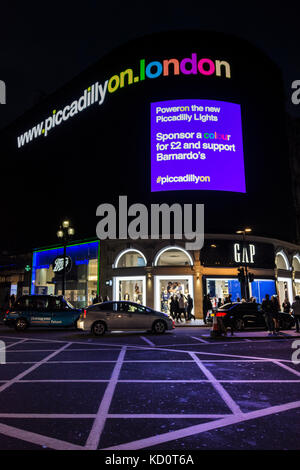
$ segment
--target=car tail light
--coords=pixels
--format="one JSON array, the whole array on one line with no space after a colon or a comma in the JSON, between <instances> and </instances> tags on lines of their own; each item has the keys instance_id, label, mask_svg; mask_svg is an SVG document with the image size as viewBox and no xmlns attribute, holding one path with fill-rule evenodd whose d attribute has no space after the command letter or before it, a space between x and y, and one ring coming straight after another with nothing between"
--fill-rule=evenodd
<instances>
[{"instance_id":1,"label":"car tail light","mask_svg":"<svg viewBox=\"0 0 300 470\"><path fill-rule=\"evenodd\" d=\"M174 329L175 327L175 322L172 318L172 323Z\"/></svg>"},{"instance_id":2,"label":"car tail light","mask_svg":"<svg viewBox=\"0 0 300 470\"><path fill-rule=\"evenodd\" d=\"M85 309L83 309L83 319L85 319L87 315L87 310Z\"/></svg>"},{"instance_id":3,"label":"car tail light","mask_svg":"<svg viewBox=\"0 0 300 470\"><path fill-rule=\"evenodd\" d=\"M221 311L217 311L216 314L217 317L222 317L226 316L227 312Z\"/></svg>"}]
</instances>

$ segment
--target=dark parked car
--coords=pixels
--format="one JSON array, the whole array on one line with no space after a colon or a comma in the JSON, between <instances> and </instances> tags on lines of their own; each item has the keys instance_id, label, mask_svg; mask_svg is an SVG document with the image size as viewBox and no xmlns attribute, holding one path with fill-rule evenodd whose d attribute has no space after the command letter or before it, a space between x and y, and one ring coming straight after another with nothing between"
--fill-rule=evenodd
<instances>
[{"instance_id":1,"label":"dark parked car","mask_svg":"<svg viewBox=\"0 0 300 470\"><path fill-rule=\"evenodd\" d=\"M45 295L24 295L19 298L11 309L5 314L4 321L5 325L13 327L17 330L22 331L29 327L34 326L61 327L76 327L77 321L81 313L81 309L75 309L63 296Z\"/></svg>"},{"instance_id":2,"label":"dark parked car","mask_svg":"<svg viewBox=\"0 0 300 470\"><path fill-rule=\"evenodd\" d=\"M219 308L206 319L211 322L214 314L220 317L221 316L226 327L231 325L233 319L235 329L240 331L250 327L262 327L266 328L264 313L260 303L245 302L239 303L235 302L233 303L229 303ZM295 324L294 316L290 314L282 312L279 312L279 325L281 329L291 329Z\"/></svg>"}]
</instances>

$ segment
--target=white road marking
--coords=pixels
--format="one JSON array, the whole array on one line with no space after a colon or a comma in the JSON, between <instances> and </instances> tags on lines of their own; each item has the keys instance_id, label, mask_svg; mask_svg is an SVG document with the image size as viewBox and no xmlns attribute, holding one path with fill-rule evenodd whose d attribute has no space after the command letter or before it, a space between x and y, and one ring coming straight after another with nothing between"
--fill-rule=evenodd
<instances>
[{"instance_id":1,"label":"white road marking","mask_svg":"<svg viewBox=\"0 0 300 470\"><path fill-rule=\"evenodd\" d=\"M192 352L198 354L202 354L212 356L220 356L237 358L248 359L262 360L269 361L275 361L291 363L294 361L286 359L278 358L271 358L252 356L233 354L226 354L222 352L218 353L211 353L206 351L204 352L188 350L180 349L181 350L173 349L165 349L165 347L159 346L161 347L156 346L153 350L160 351L168 351L178 353L184 353L188 354ZM135 345L127 344L121 344L113 346L121 348L126 346L128 350L143 350L147 351L152 349L146 346ZM37 341L41 341L59 343L64 343L67 341L57 340L50 340L42 339L38 338ZM70 340L69 345L76 344L89 344L81 342L71 341ZM208 345L212 344L216 345L229 344L231 343L226 342L224 343L208 343ZM112 346L112 344L101 343L102 346ZM271 340L260 340L259 343L273 341ZM93 346L97 343L91 343L91 346ZM68 349L68 351L73 351L73 349ZM233 342L232 344L237 344L237 342ZM89 349L94 351L94 348ZM241 343L245 343L242 340ZM203 347L207 346L203 344Z\"/></svg>"},{"instance_id":2,"label":"white road marking","mask_svg":"<svg viewBox=\"0 0 300 470\"><path fill-rule=\"evenodd\" d=\"M206 379L169 379L165 380L161 379L141 379L123 379L118 381L118 383L210 383L210 380ZM18 383L78 383L108 383L110 379L35 379L29 380L23 379L25 380L19 380ZM300 379L278 379L255 379L251 380L243 379L223 379L217 381L220 383L282 383L299 383ZM0 383L6 383L8 380L0 380Z\"/></svg>"},{"instance_id":3,"label":"white road marking","mask_svg":"<svg viewBox=\"0 0 300 470\"><path fill-rule=\"evenodd\" d=\"M77 419L86 418L90 418L92 419L96 417L96 414L62 414L54 413L50 414L46 413L0 413L0 419L2 418L6 418L35 419L67 419L72 418Z\"/></svg>"},{"instance_id":4,"label":"white road marking","mask_svg":"<svg viewBox=\"0 0 300 470\"><path fill-rule=\"evenodd\" d=\"M192 336L190 337L200 342L207 344L208 344L210 343L202 338Z\"/></svg>"},{"instance_id":5,"label":"white road marking","mask_svg":"<svg viewBox=\"0 0 300 470\"><path fill-rule=\"evenodd\" d=\"M5 346L6 351L8 348L12 348L11 347L21 343L23 343L27 341L27 339L22 339L13 343L11 343ZM11 352L10 350L9 352Z\"/></svg>"},{"instance_id":6,"label":"white road marking","mask_svg":"<svg viewBox=\"0 0 300 470\"><path fill-rule=\"evenodd\" d=\"M151 419L158 419L156 418L165 419L176 419L197 418L203 418L212 419L223 418L228 416L232 416L232 414L109 414L107 418L114 419Z\"/></svg>"},{"instance_id":7,"label":"white road marking","mask_svg":"<svg viewBox=\"0 0 300 470\"><path fill-rule=\"evenodd\" d=\"M141 336L139 337L152 347L155 347L155 344L147 338L143 336Z\"/></svg>"},{"instance_id":8,"label":"white road marking","mask_svg":"<svg viewBox=\"0 0 300 470\"><path fill-rule=\"evenodd\" d=\"M53 438L28 431L20 429L0 423L0 434L32 443L36 445L53 449L58 450L82 450L84 447L77 445L67 442Z\"/></svg>"},{"instance_id":9,"label":"white road marking","mask_svg":"<svg viewBox=\"0 0 300 470\"><path fill-rule=\"evenodd\" d=\"M102 432L104 428L108 413L117 383L123 362L126 352L126 347L123 347L120 353L109 382L107 386L98 410L97 415L95 419L91 430L85 445L86 449L96 450L101 437Z\"/></svg>"},{"instance_id":10,"label":"white road marking","mask_svg":"<svg viewBox=\"0 0 300 470\"><path fill-rule=\"evenodd\" d=\"M153 350L160 351L168 351L178 353L184 353L188 354L193 352L197 354L202 354L212 356L220 356L247 359L252 359L270 361L276 361L292 363L292 360L285 359L279 358L268 358L262 357L241 355L235 354L226 354L222 352L218 353L212 353L205 351L205 352L186 350L182 349L178 350L169 348L170 349L164 349L166 348L161 346L159 347L156 346ZM120 348L126 346L128 350L143 350L147 351L152 349L146 346L122 344L118 345L113 345ZM55 340L37 339L37 341L41 341L59 343L65 343L66 341L59 340ZM70 345L75 344L89 344L87 343L70 341L69 343ZM210 344L220 345L225 344L231 344L226 341L226 343L207 343ZM112 346L111 343L107 344L101 343L102 346ZM272 340L266 340L266 342L270 342ZM73 351L73 349L68 349L68 351ZM237 344L237 342L233 342L232 344ZM92 347L95 343L91 343ZM264 341L259 341L260 344ZM94 351L94 348L89 349ZM203 343L203 347L205 346Z\"/></svg>"},{"instance_id":11,"label":"white road marking","mask_svg":"<svg viewBox=\"0 0 300 470\"><path fill-rule=\"evenodd\" d=\"M108 414L106 418L113 419L131 419L150 418L171 419L200 418L206 418L211 419L222 418L228 416L233 416L230 414L184 414L186 415L180 414ZM0 418L25 419L92 419L96 418L97 414L62 414L54 413L50 414L44 413L0 413Z\"/></svg>"},{"instance_id":12,"label":"white road marking","mask_svg":"<svg viewBox=\"0 0 300 470\"><path fill-rule=\"evenodd\" d=\"M100 450L137 450L150 447L172 441L199 434L204 432L211 431L242 422L267 416L286 411L300 407L300 401L296 401L280 405L278 405L242 414L235 414L215 421L187 427L176 431L172 431L154 436L106 448Z\"/></svg>"},{"instance_id":13,"label":"white road marking","mask_svg":"<svg viewBox=\"0 0 300 470\"><path fill-rule=\"evenodd\" d=\"M12 385L17 382L25 376L37 368L41 365L47 362L47 360L48 360L56 355L62 351L67 347L68 347L69 343L68 343L63 346L45 358L44 358L40 361L36 363L28 369L27 369L10 380L0 387L0 392L4 391L6 389Z\"/></svg>"},{"instance_id":14,"label":"white road marking","mask_svg":"<svg viewBox=\"0 0 300 470\"><path fill-rule=\"evenodd\" d=\"M242 414L242 412L239 406L232 398L229 394L215 377L203 364L196 354L192 353L191 352L191 356L194 360L200 369L211 383L212 385L219 394L230 410L235 414Z\"/></svg>"},{"instance_id":15,"label":"white road marking","mask_svg":"<svg viewBox=\"0 0 300 470\"><path fill-rule=\"evenodd\" d=\"M298 376L299 378L300 376L300 371L298 371L284 364L283 364L279 361L273 360L272 362L278 366L285 369L286 370L287 370L292 373Z\"/></svg>"},{"instance_id":16,"label":"white road marking","mask_svg":"<svg viewBox=\"0 0 300 470\"><path fill-rule=\"evenodd\" d=\"M146 447L176 439L174 433L179 432L184 437L186 432L192 428L197 428L198 430L187 435L197 434L206 430L200 427L209 424L214 426L207 430L215 429L251 419L255 419L264 416L295 408L300 407L300 401L263 409L253 412L236 415L187 415L189 414L171 415L154 415L150 414L142 415L123 414L113 415L107 413L102 424L98 421L99 430L98 437L99 442L100 436L105 424L107 418L141 418L157 418L155 417L166 418L183 419L187 417L202 417L210 419L218 419L203 424L190 427L177 431L168 432L161 435L135 441L139 447L129 447L135 443L122 444L121 446L110 447L109 450L125 448L126 449L137 449ZM156 347L152 348L144 346L128 345L128 350L141 351L139 350L150 351L154 350L188 354L196 357L205 369L212 375L204 366L202 362L272 362L288 370L298 376L298 372L282 363L283 362L291 363L291 360L258 357L238 355L219 353L213 353L194 351L160 348ZM46 440L48 444L41 444L50 448L57 449L85 449L88 447L76 446L71 443L50 438L18 429L13 427L0 424L0 433L11 435L9 432L13 433L12 437L34 443L38 445ZM217 383L222 387L220 383L296 383L300 380L221 380L217 380L212 376ZM90 344L81 342L70 342L54 352L47 357L35 364L34 369L45 362L51 357L57 354L72 344L85 344L92 347L84 349L89 351L95 351L95 343ZM34 415L28 414L23 414L23 416L28 418L33 416L40 417L76 417L96 418L94 424L99 417L101 409L101 405L96 415L54 415L38 414ZM41 340L33 340L34 342L42 341L50 343L66 343L66 341L58 340L51 340L47 339ZM198 355L211 355L211 359L200 360ZM112 345L110 342L110 350L118 350L111 347L113 346L124 349L124 344L118 345ZM238 358L236 359L213 359L214 355L229 358ZM110 398L112 400L115 387L118 382L128 382L117 379ZM8 414L0 414L0 417L11 417L15 415L7 413ZM161 362L163 361L123 361L126 362ZM172 360L163 362L190 362L192 361L177 361ZM206 343L209 344L231 344L228 342L224 343ZM147 381L143 380L142 382L153 382L158 383L163 381ZM30 380L26 381L21 378L19 382L31 382ZM77 361L62 361L64 363L72 363ZM31 370L26 370L23 374L31 373ZM60 363L61 361L51 361L50 363ZM157 442L151 443L156 439L162 439ZM1 381L7 384L12 381ZM25 338L21 342L26 341L30 338ZM165 380L164 382L178 382ZM82 362L95 362L93 361L79 361ZM68 351L76 351L73 349L68 349ZM97 433L95 433L95 439L97 439ZM8 337L12 340L17 338ZM106 344L101 343L102 346L106 346ZM85 380L82 382L89 382L89 380ZM108 350L108 348L105 349L101 348L101 350ZM5 426L6 431L2 432ZM100 363L105 361L95 361ZM149 441L144 446L145 441ZM82 351L83 349L78 349L78 351ZM190 382L188 381L179 381L182 382ZM109 361L114 363L117 361ZM20 373L15 379L21 375ZM21 417L19 413L17 417ZM28 353L28 350L23 351ZM32 351L37 353L37 350ZM44 381L49 383L49 380ZM52 382L59 382L55 380ZM108 387L111 382L111 378ZM212 382L210 379L208 382Z\"/></svg>"}]
</instances>

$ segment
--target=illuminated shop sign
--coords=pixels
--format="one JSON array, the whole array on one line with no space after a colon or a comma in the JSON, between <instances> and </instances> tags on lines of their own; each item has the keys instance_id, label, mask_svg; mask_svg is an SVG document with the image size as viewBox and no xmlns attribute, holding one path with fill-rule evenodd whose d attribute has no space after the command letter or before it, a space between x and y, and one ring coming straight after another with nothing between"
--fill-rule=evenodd
<instances>
[{"instance_id":1,"label":"illuminated shop sign","mask_svg":"<svg viewBox=\"0 0 300 470\"><path fill-rule=\"evenodd\" d=\"M151 103L151 191L190 190L219 190L246 193L240 104L212 100L186 99Z\"/></svg>"},{"instance_id":2,"label":"illuminated shop sign","mask_svg":"<svg viewBox=\"0 0 300 470\"><path fill-rule=\"evenodd\" d=\"M41 136L46 137L49 133L53 129L74 116L95 104L102 105L106 99L107 93L112 93L129 85L137 83L146 79L153 79L161 76L165 77L183 74L188 75L213 76L231 78L231 73L230 64L226 61L217 59L203 58L198 58L197 53L192 53L191 56L179 60L175 58L165 59L161 61L156 60L147 63L145 59L140 59L139 64L135 69L129 68L117 74L113 75L108 79L101 83L97 81L84 89L80 97L74 100L63 108L58 110L53 109L45 119L17 137L17 144L18 148L22 147L33 140Z\"/></svg>"},{"instance_id":3,"label":"illuminated shop sign","mask_svg":"<svg viewBox=\"0 0 300 470\"><path fill-rule=\"evenodd\" d=\"M62 272L64 268L64 257L59 256L58 258L57 256L53 262L53 272L58 273ZM71 256L66 256L65 259L65 266L66 272L69 272L71 270L72 266L72 261L70 257Z\"/></svg>"},{"instance_id":4,"label":"illuminated shop sign","mask_svg":"<svg viewBox=\"0 0 300 470\"><path fill-rule=\"evenodd\" d=\"M241 244L235 242L234 247L234 260L236 263L247 264L254 264L254 260L255 254L256 253L255 246L254 244L250 244L246 246L241 246Z\"/></svg>"},{"instance_id":5,"label":"illuminated shop sign","mask_svg":"<svg viewBox=\"0 0 300 470\"><path fill-rule=\"evenodd\" d=\"M244 264L250 265L253 268L274 269L275 265L275 254L273 245L265 243L252 243L249 241L241 242L226 240L206 240L200 254L200 261L205 266L228 267L237 267Z\"/></svg>"}]
</instances>

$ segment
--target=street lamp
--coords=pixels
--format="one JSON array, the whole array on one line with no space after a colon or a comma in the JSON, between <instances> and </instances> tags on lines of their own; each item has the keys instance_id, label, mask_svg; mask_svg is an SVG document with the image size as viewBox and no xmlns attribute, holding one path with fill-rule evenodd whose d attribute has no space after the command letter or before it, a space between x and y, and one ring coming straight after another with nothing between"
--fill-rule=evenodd
<instances>
[{"instance_id":1,"label":"street lamp","mask_svg":"<svg viewBox=\"0 0 300 470\"><path fill-rule=\"evenodd\" d=\"M62 293L63 297L65 295L66 273L66 249L67 243L70 239L75 233L75 232L74 228L70 226L70 222L68 219L64 219L61 226L59 228L57 232L57 237L63 241L63 250L64 248L63 257L63 263L62 284Z\"/></svg>"},{"instance_id":2,"label":"street lamp","mask_svg":"<svg viewBox=\"0 0 300 470\"><path fill-rule=\"evenodd\" d=\"M240 278L242 279L244 286L244 296L247 301L249 300L249 280L248 269L246 261L244 263L245 273L240 271ZM243 238L242 257L244 251L246 238L246 234L252 232L251 228L248 227L241 230L236 231L237 234L241 234Z\"/></svg>"}]
</instances>

